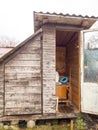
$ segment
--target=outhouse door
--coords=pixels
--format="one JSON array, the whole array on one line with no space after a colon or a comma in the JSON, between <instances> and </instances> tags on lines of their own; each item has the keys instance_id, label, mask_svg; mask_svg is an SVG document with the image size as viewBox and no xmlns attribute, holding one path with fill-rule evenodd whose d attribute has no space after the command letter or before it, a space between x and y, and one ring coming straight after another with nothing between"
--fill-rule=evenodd
<instances>
[{"instance_id":1,"label":"outhouse door","mask_svg":"<svg viewBox=\"0 0 98 130\"><path fill-rule=\"evenodd\" d=\"M82 34L83 38L82 36L81 49L81 54L80 52L81 60L81 111L87 113L94 114L98 115L98 30L92 30L94 31L88 30L90 31L83 31Z\"/></svg>"}]
</instances>

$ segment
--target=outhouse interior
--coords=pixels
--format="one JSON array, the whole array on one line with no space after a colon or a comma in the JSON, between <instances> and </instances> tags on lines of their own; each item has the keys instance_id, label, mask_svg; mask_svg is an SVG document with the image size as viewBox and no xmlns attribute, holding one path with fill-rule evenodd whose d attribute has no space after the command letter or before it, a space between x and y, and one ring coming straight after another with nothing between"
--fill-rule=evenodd
<instances>
[{"instance_id":1,"label":"outhouse interior","mask_svg":"<svg viewBox=\"0 0 98 130\"><path fill-rule=\"evenodd\" d=\"M79 63L80 65L79 61L80 57L79 59L79 33L80 35L79 31L69 30L58 30L57 28L56 33L56 71L58 72L59 76L59 82L64 76L66 81L66 77L68 77L68 81L67 82L63 84L64 83L58 84L56 86L56 94L59 99L58 98L57 105L57 111L64 112L71 112L76 110L79 111L80 107L80 77ZM65 96L64 98L64 94L65 92ZM65 89L67 90L64 90ZM69 111L66 111L67 110Z\"/></svg>"}]
</instances>

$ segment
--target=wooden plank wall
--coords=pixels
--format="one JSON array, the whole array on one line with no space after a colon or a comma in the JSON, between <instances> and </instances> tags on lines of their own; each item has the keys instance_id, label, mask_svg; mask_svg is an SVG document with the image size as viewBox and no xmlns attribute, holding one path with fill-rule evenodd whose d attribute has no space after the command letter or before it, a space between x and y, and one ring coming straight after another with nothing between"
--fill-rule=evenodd
<instances>
[{"instance_id":1,"label":"wooden plank wall","mask_svg":"<svg viewBox=\"0 0 98 130\"><path fill-rule=\"evenodd\" d=\"M55 34L55 28L51 27L44 26L43 29L43 113L55 113L56 98L55 97L55 70L56 72L55 67L56 49L55 36L56 32Z\"/></svg>"},{"instance_id":2,"label":"wooden plank wall","mask_svg":"<svg viewBox=\"0 0 98 130\"><path fill-rule=\"evenodd\" d=\"M66 63L67 73L69 76L71 84L72 90L72 99L73 103L77 105L79 108L80 100L80 93L79 89L80 91L79 78L80 74L79 73L79 48L78 37L78 33L76 33L73 38L74 39L71 39L70 43L68 43L66 50L67 53L66 54L67 62Z\"/></svg>"},{"instance_id":3,"label":"wooden plank wall","mask_svg":"<svg viewBox=\"0 0 98 130\"><path fill-rule=\"evenodd\" d=\"M66 48L64 47L56 47L56 71L58 71L60 76L63 77L61 76L65 76L66 72Z\"/></svg>"},{"instance_id":4,"label":"wooden plank wall","mask_svg":"<svg viewBox=\"0 0 98 130\"><path fill-rule=\"evenodd\" d=\"M4 105L3 107L4 103L3 101L4 97L4 65L2 64L0 64L0 116L3 116L3 111Z\"/></svg>"},{"instance_id":5,"label":"wooden plank wall","mask_svg":"<svg viewBox=\"0 0 98 130\"><path fill-rule=\"evenodd\" d=\"M41 113L41 48L40 39L40 35L38 35L30 41L26 43L18 53L16 51L15 57L13 58L5 64L5 115L9 115L26 114Z\"/></svg>"}]
</instances>

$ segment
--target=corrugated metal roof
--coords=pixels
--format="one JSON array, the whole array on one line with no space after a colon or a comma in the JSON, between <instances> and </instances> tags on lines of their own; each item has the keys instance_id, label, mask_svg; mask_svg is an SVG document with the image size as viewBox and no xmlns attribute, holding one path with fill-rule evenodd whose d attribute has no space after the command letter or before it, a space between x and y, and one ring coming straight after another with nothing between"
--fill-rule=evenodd
<instances>
[{"instance_id":1,"label":"corrugated metal roof","mask_svg":"<svg viewBox=\"0 0 98 130\"><path fill-rule=\"evenodd\" d=\"M84 15L84 16L80 14L79 15L66 13L67 14L52 12L54 13L46 12L46 13L39 11L41 12L38 12L34 11L34 13L46 14L49 15L47 14L52 15L64 16L77 17L88 18L92 18L96 19L94 18L98 19L98 15L96 18L96 16L92 16Z\"/></svg>"},{"instance_id":2,"label":"corrugated metal roof","mask_svg":"<svg viewBox=\"0 0 98 130\"><path fill-rule=\"evenodd\" d=\"M86 16L80 15L79 15L71 14L73 15L60 13L58 14L54 12L54 13L45 12L47 13L39 12L34 12L34 30L36 31L43 25L47 23L59 24L68 25L75 26L87 29L93 25L96 21L98 18L98 17L85 15Z\"/></svg>"}]
</instances>

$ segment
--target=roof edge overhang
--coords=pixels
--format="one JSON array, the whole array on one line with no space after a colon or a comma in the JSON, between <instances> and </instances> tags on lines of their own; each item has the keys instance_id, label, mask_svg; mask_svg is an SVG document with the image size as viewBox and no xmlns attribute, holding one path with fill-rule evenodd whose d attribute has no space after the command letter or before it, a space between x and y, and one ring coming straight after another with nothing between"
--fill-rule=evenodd
<instances>
[{"instance_id":1,"label":"roof edge overhang","mask_svg":"<svg viewBox=\"0 0 98 130\"><path fill-rule=\"evenodd\" d=\"M87 16L78 15L72 14L74 15L64 14L60 13L60 14L55 13L51 13L47 12L48 13L38 12L34 12L34 30L35 32L45 24L53 24L58 25L56 24L61 25L70 26L74 26L85 29L88 29L97 21L98 17L90 16L92 17L90 17L86 15Z\"/></svg>"}]
</instances>

